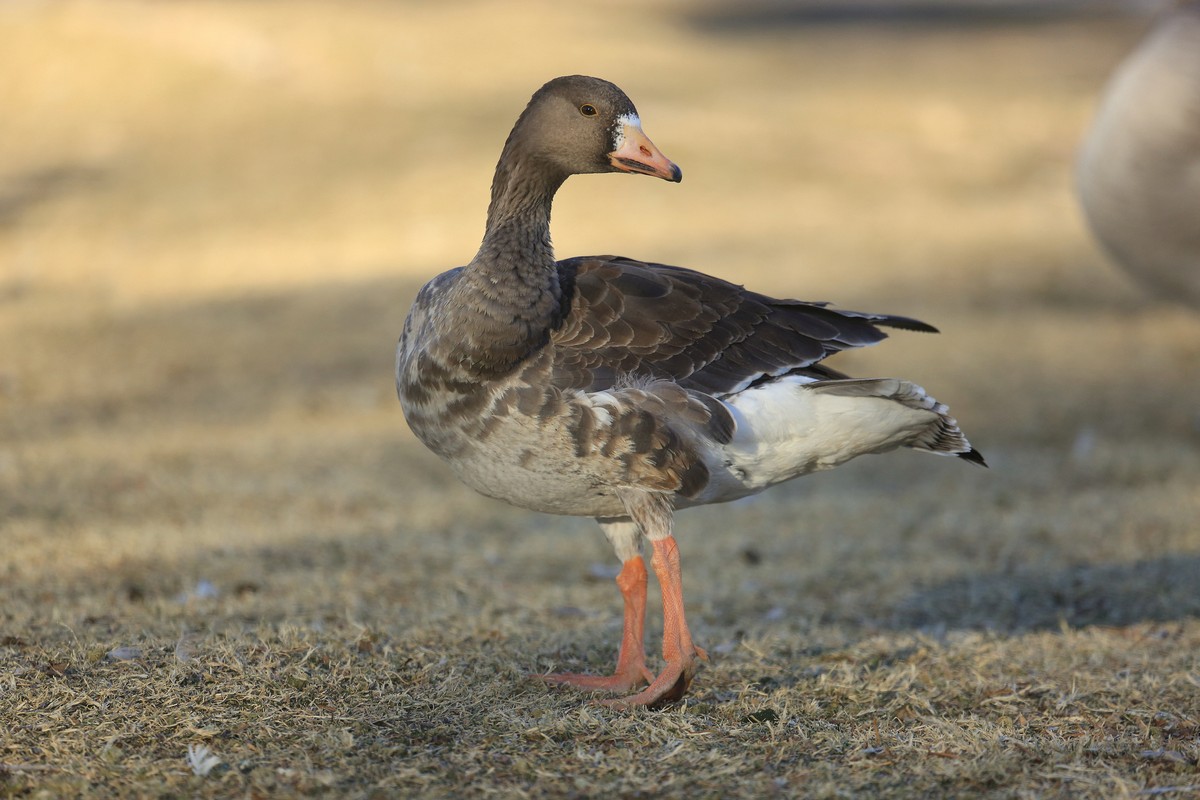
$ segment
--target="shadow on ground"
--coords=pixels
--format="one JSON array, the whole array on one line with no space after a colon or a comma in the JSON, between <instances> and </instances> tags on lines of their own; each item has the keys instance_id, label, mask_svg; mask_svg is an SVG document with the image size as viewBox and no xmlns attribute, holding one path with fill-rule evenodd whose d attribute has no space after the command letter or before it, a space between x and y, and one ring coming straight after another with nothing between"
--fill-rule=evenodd
<instances>
[{"instance_id":1,"label":"shadow on ground","mask_svg":"<svg viewBox=\"0 0 1200 800\"><path fill-rule=\"evenodd\" d=\"M281 408L357 407L391 393L394 352L407 310L419 283L399 280L376 280L167 305L129 312L83 311L69 315L55 312L52 324L32 312L30 326L41 341L43 362L68 366L72 385L31 393L23 392L24 385L35 386L37 376L16 376L19 413L0 424L0 434L9 434L14 441L34 441L98 428L143 427L149 424L228 424L250 422Z\"/></svg>"},{"instance_id":2,"label":"shadow on ground","mask_svg":"<svg viewBox=\"0 0 1200 800\"><path fill-rule=\"evenodd\" d=\"M84 190L97 184L104 178L104 172L96 167L78 164L63 164L13 176L0 180L0 229L15 226L25 214L42 204L71 193Z\"/></svg>"},{"instance_id":3,"label":"shadow on ground","mask_svg":"<svg viewBox=\"0 0 1200 800\"><path fill-rule=\"evenodd\" d=\"M1148 621L1163 622L1200 616L1200 555L1166 556L1124 564L1097 564L1054 570L1026 569L1010 574L969 575L913 593L896 607L888 627L938 632L956 629L979 629L1007 633L1086 626L1125 626Z\"/></svg>"}]
</instances>

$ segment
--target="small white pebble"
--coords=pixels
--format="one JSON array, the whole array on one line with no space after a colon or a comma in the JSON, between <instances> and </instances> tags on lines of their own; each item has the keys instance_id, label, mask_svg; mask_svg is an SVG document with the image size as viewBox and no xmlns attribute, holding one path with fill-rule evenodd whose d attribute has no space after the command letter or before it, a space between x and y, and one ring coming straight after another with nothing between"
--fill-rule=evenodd
<instances>
[{"instance_id":1,"label":"small white pebble","mask_svg":"<svg viewBox=\"0 0 1200 800\"><path fill-rule=\"evenodd\" d=\"M118 661L133 660L142 658L143 652L141 648L133 646L117 647L109 651L106 655L107 660Z\"/></svg>"},{"instance_id":2,"label":"small white pebble","mask_svg":"<svg viewBox=\"0 0 1200 800\"><path fill-rule=\"evenodd\" d=\"M201 777L207 776L213 769L221 764L221 759L214 754L204 745L189 744L187 754L187 760L194 774Z\"/></svg>"}]
</instances>

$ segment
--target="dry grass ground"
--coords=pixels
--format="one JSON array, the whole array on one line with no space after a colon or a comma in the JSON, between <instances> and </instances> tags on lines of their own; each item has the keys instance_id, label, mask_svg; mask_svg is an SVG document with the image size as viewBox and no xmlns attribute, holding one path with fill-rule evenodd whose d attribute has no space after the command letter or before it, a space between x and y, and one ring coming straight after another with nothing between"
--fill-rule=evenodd
<instances>
[{"instance_id":1,"label":"dry grass ground","mask_svg":"<svg viewBox=\"0 0 1200 800\"><path fill-rule=\"evenodd\" d=\"M1070 159L1105 74L1147 26L1146 17L982 14L860 19L666 3L143 3L116 1L0 5L0 796L859 797L1198 797L1200 779L1200 319L1146 298L1107 264L1084 233L1070 193ZM630 90L655 141L685 169L682 185L611 176L573 180L556 205L555 239L563 255L612 251L700 268L774 292L917 316L941 326L941 337L906 334L838 363L853 373L909 376L951 404L992 470L905 452L858 462L740 504L682 514L680 532L693 629L713 657L685 702L658 712L615 712L525 679L528 672L609 667L620 623L610 550L591 521L540 517L473 496L409 436L391 388L392 348L414 289L431 274L469 259L481 231L491 167L517 110L544 79L570 71L606 75ZM197 776L186 757L201 745L222 763Z\"/></svg>"}]
</instances>

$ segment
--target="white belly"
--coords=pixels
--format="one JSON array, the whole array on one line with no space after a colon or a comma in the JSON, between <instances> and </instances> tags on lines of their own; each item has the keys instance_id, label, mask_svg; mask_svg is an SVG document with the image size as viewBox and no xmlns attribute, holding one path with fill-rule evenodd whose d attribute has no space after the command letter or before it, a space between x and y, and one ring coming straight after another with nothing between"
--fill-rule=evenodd
<instances>
[{"instance_id":1,"label":"white belly","mask_svg":"<svg viewBox=\"0 0 1200 800\"><path fill-rule=\"evenodd\" d=\"M460 480L481 493L517 506L552 514L601 517L622 516L625 512L611 485L601 480L596 471L598 466L593 459L582 459L575 454L573 445L559 432L537 429L532 420L518 417L501 426L482 443L470 442L454 459L446 459Z\"/></svg>"}]
</instances>

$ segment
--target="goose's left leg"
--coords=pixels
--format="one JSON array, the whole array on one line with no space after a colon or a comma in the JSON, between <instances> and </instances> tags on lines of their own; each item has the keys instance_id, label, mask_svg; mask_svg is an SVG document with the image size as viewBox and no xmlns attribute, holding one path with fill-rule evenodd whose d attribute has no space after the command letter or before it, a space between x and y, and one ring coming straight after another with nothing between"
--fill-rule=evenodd
<instances>
[{"instance_id":1,"label":"goose's left leg","mask_svg":"<svg viewBox=\"0 0 1200 800\"><path fill-rule=\"evenodd\" d=\"M626 519L598 520L623 565L616 581L624 599L624 627L615 672L609 676L596 676L577 673L561 673L537 676L548 682L563 684L582 689L622 693L631 691L651 681L655 677L645 664L644 627L647 596L647 572L640 548L641 532L636 523Z\"/></svg>"},{"instance_id":2,"label":"goose's left leg","mask_svg":"<svg viewBox=\"0 0 1200 800\"><path fill-rule=\"evenodd\" d=\"M680 699L687 691L701 660L707 660L707 653L694 644L685 619L678 545L673 535L673 506L670 495L632 490L622 493L621 498L632 518L651 542L652 552L651 562L662 591L664 624L663 641L663 657L666 663L661 673L641 692L624 698L605 701L605 704L621 707L642 706L657 706Z\"/></svg>"}]
</instances>

